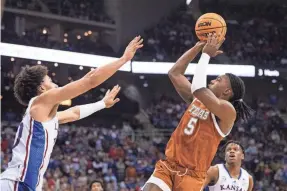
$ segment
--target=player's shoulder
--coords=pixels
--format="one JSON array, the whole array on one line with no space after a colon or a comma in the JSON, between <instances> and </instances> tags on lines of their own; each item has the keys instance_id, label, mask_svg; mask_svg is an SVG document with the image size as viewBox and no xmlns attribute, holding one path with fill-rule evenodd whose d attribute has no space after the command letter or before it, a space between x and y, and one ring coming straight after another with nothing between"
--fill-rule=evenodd
<instances>
[{"instance_id":1,"label":"player's shoulder","mask_svg":"<svg viewBox=\"0 0 287 191\"><path fill-rule=\"evenodd\" d=\"M250 175L252 177L249 172L245 169L241 167L242 174L249 177Z\"/></svg>"},{"instance_id":2,"label":"player's shoulder","mask_svg":"<svg viewBox=\"0 0 287 191\"><path fill-rule=\"evenodd\" d=\"M219 170L220 166L219 165L221 164L217 164L213 166L209 166L211 167L209 168L207 173L211 175L218 175Z\"/></svg>"},{"instance_id":3,"label":"player's shoulder","mask_svg":"<svg viewBox=\"0 0 287 191\"><path fill-rule=\"evenodd\" d=\"M245 179L249 179L249 181L253 181L253 177L252 176L246 169L242 168L241 167L242 175Z\"/></svg>"}]
</instances>

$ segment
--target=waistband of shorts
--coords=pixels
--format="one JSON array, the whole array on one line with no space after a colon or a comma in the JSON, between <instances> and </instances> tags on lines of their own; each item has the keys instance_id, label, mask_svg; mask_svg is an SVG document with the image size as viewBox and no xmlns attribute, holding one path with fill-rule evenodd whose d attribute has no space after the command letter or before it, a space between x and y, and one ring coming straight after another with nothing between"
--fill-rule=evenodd
<instances>
[{"instance_id":1,"label":"waistband of shorts","mask_svg":"<svg viewBox=\"0 0 287 191\"><path fill-rule=\"evenodd\" d=\"M207 171L199 171L192 169L184 167L179 164L175 161L170 159L164 159L166 160L161 160L159 161L167 165L168 165L169 169L173 171L178 172L178 174L183 174L188 175L194 177L201 178L205 178L207 173Z\"/></svg>"}]
</instances>

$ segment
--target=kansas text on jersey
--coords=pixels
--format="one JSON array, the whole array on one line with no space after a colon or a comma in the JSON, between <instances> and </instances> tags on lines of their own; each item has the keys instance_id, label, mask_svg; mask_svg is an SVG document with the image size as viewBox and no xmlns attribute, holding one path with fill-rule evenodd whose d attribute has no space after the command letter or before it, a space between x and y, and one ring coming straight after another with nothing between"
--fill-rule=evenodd
<instances>
[{"instance_id":1,"label":"kansas text on jersey","mask_svg":"<svg viewBox=\"0 0 287 191\"><path fill-rule=\"evenodd\" d=\"M218 180L215 185L211 186L209 186L209 191L247 191L249 187L249 178L250 176L248 172L242 168L240 170L240 174L238 178L239 179L234 178L233 179L224 164L219 164L217 165L219 172Z\"/></svg>"}]
</instances>

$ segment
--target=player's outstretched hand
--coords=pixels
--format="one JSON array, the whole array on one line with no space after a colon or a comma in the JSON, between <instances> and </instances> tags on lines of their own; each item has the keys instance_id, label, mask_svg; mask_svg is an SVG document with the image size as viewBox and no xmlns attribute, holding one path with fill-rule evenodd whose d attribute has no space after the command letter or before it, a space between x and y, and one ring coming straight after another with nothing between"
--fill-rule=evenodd
<instances>
[{"instance_id":1,"label":"player's outstretched hand","mask_svg":"<svg viewBox=\"0 0 287 191\"><path fill-rule=\"evenodd\" d=\"M218 36L215 34L210 33L208 36L208 37L207 41L204 47L203 48L202 52L207 54L211 57L214 57L218 55L223 53L223 51L219 50L219 49L223 43L225 39L224 37L223 39L219 41Z\"/></svg>"},{"instance_id":2,"label":"player's outstretched hand","mask_svg":"<svg viewBox=\"0 0 287 191\"><path fill-rule=\"evenodd\" d=\"M137 50L143 47L143 38L142 40L141 36L138 36L134 38L128 45L125 50L124 55L123 53L123 58L124 58L128 61L130 61L134 56Z\"/></svg>"},{"instance_id":3,"label":"player's outstretched hand","mask_svg":"<svg viewBox=\"0 0 287 191\"><path fill-rule=\"evenodd\" d=\"M105 97L103 99L104 103L105 101L106 108L108 108L112 107L115 103L119 102L120 100L121 99L117 98L116 97L119 92L121 88L119 85L115 85L117 86L114 86L112 90L110 92L110 89L106 92Z\"/></svg>"}]
</instances>

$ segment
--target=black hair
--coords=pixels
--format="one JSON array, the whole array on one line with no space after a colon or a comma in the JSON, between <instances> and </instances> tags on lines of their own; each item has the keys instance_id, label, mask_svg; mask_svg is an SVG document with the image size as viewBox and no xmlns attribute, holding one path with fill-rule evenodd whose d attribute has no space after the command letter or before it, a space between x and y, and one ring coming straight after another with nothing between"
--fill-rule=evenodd
<instances>
[{"instance_id":1,"label":"black hair","mask_svg":"<svg viewBox=\"0 0 287 191\"><path fill-rule=\"evenodd\" d=\"M90 184L89 189L91 190L92 189L92 185L95 183L99 183L102 187L103 188L104 188L103 183L101 180L93 180Z\"/></svg>"},{"instance_id":2,"label":"black hair","mask_svg":"<svg viewBox=\"0 0 287 191\"><path fill-rule=\"evenodd\" d=\"M236 123L239 119L243 119L245 121L252 116L253 111L243 100L245 93L245 85L242 79L239 77L235 75L230 73L226 73L226 75L229 78L231 86L233 93L233 95L229 101L231 102L234 107L236 111Z\"/></svg>"},{"instance_id":3,"label":"black hair","mask_svg":"<svg viewBox=\"0 0 287 191\"><path fill-rule=\"evenodd\" d=\"M19 103L23 105L27 106L31 98L32 98L38 95L38 90L44 78L48 73L48 69L45 66L39 65L35 66L31 67L27 66L23 68L19 74L17 76L14 83L14 94Z\"/></svg>"},{"instance_id":4,"label":"black hair","mask_svg":"<svg viewBox=\"0 0 287 191\"><path fill-rule=\"evenodd\" d=\"M224 152L225 154L227 146L230 144L234 144L239 145L244 155L245 155L245 150L243 146L240 142L233 140L228 141L225 145L224 145L222 149Z\"/></svg>"}]
</instances>

